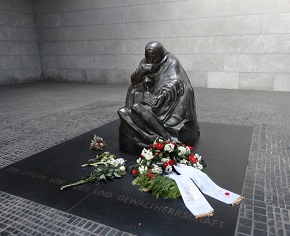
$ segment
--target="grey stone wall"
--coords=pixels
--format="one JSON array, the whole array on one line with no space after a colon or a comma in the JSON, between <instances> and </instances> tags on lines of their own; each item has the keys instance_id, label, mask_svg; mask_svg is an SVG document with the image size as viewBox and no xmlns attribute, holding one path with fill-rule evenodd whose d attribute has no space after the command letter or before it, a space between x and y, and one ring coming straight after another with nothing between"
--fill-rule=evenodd
<instances>
[{"instance_id":1,"label":"grey stone wall","mask_svg":"<svg viewBox=\"0 0 290 236\"><path fill-rule=\"evenodd\" d=\"M36 0L35 4L36 22L39 35L41 58L44 75L52 79L120 83L128 83L130 75L137 66L142 57L145 44L153 39L161 41L169 51L177 55L185 68L192 82L193 86L213 88L290 91L290 1L278 0L182 0L178 1L162 0L61 0Z\"/></svg>"},{"instance_id":2,"label":"grey stone wall","mask_svg":"<svg viewBox=\"0 0 290 236\"><path fill-rule=\"evenodd\" d=\"M31 0L0 0L0 85L10 84L35 80L41 78L41 69L38 44L33 11L33 5Z\"/></svg>"}]
</instances>

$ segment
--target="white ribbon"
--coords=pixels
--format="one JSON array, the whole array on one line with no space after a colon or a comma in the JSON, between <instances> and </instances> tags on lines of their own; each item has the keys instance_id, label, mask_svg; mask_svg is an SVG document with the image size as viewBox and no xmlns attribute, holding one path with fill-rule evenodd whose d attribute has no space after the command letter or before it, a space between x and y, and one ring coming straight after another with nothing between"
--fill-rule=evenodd
<instances>
[{"instance_id":1,"label":"white ribbon","mask_svg":"<svg viewBox=\"0 0 290 236\"><path fill-rule=\"evenodd\" d=\"M214 211L210 204L207 201L198 189L195 184L191 181L189 177L185 175L177 175L176 173L172 172L166 176L174 180L175 180L181 194L183 200L186 206L192 213L197 218L208 216L212 216Z\"/></svg>"},{"instance_id":2,"label":"white ribbon","mask_svg":"<svg viewBox=\"0 0 290 236\"><path fill-rule=\"evenodd\" d=\"M199 170L195 168L181 164L177 164L174 168L181 175L172 172L166 176L174 180L175 180L181 194L183 200L186 206L192 213L196 218L208 216L212 216L214 211L213 209L199 190L199 189L205 194L225 203L234 205L240 203L243 197L230 191L224 189L215 184L206 174Z\"/></svg>"},{"instance_id":3,"label":"white ribbon","mask_svg":"<svg viewBox=\"0 0 290 236\"><path fill-rule=\"evenodd\" d=\"M243 197L237 194L222 188L215 184L208 176L208 175L201 171L195 168L181 164L177 164L177 166L174 166L177 172L183 175L185 175L192 179L199 189L205 194L218 200L228 204L232 204L232 205L240 203L240 202L243 198Z\"/></svg>"}]
</instances>

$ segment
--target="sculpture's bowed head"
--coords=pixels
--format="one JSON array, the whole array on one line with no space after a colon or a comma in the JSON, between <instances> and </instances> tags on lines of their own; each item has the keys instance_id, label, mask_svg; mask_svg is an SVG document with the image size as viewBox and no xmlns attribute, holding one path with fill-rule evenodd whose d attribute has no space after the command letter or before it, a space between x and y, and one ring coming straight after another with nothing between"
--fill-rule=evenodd
<instances>
[{"instance_id":1,"label":"sculpture's bowed head","mask_svg":"<svg viewBox=\"0 0 290 236\"><path fill-rule=\"evenodd\" d=\"M145 57L146 63L151 64L157 65L162 61L166 54L166 50L161 43L160 43L156 41L151 41L153 42L148 43L145 48Z\"/></svg>"}]
</instances>

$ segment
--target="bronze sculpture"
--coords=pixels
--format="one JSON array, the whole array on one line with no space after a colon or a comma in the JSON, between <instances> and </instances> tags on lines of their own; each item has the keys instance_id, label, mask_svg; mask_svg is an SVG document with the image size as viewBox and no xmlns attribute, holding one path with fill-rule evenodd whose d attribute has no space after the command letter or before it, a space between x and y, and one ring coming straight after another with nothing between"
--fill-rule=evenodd
<instances>
[{"instance_id":1,"label":"bronze sculpture","mask_svg":"<svg viewBox=\"0 0 290 236\"><path fill-rule=\"evenodd\" d=\"M124 109L122 107L118 112L121 122L119 130L119 145L121 149L139 155L142 149L159 137L165 140L178 140L187 145L194 145L199 137L200 133L196 115L194 92L186 73L177 58L166 50L161 43L154 41L147 44L145 48L145 58L142 59L137 69L131 76L131 84L128 90Z\"/></svg>"}]
</instances>

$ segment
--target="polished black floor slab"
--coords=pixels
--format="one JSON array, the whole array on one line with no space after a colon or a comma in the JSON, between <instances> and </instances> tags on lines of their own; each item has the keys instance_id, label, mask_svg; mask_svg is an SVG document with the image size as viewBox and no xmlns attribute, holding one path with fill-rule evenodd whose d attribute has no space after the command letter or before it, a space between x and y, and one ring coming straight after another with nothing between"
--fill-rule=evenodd
<instances>
[{"instance_id":1,"label":"polished black floor slab","mask_svg":"<svg viewBox=\"0 0 290 236\"><path fill-rule=\"evenodd\" d=\"M90 173L91 168L81 168L81 164L87 163L87 160L95 156L97 152L89 149L90 141L94 134L101 136L108 143L107 150L114 154L127 160L128 166L135 161L136 156L122 152L118 147L118 131L119 121L115 121L42 152L0 170L0 190L52 207L129 232L140 235L234 235L239 206L232 207L206 196L215 211L215 215L209 218L197 219L187 210L181 198L174 200L155 199L148 193L140 192L136 187L131 185L132 177L128 173L125 178L104 184L89 184L61 191L60 186L73 182ZM201 154L208 166L207 173L219 186L240 194L242 190L249 153L253 129L248 127L206 123L200 123L201 129L201 137L195 147L195 152Z\"/></svg>"}]
</instances>

